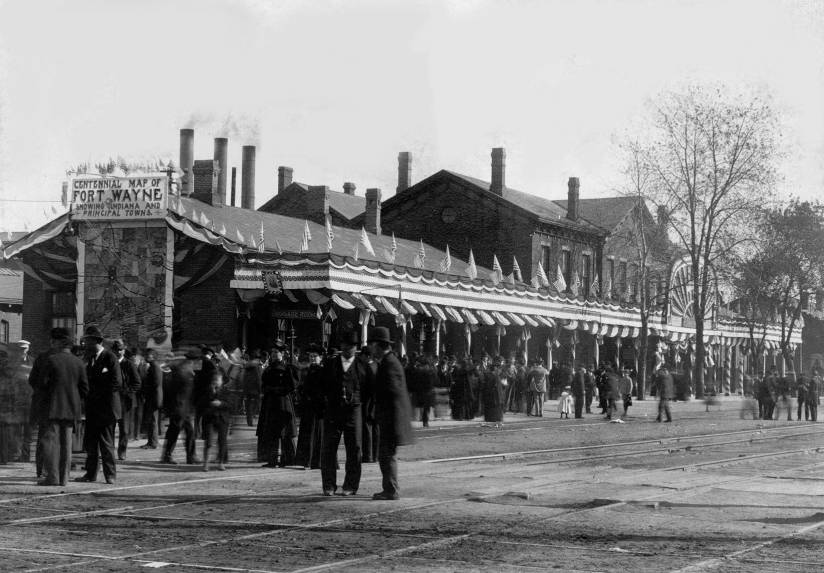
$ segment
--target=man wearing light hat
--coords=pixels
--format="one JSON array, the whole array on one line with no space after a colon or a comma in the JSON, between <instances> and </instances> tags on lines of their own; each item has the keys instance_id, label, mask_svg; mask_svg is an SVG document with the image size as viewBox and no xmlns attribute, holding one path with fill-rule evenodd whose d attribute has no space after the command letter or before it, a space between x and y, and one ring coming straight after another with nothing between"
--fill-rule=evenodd
<instances>
[{"instance_id":1,"label":"man wearing light hat","mask_svg":"<svg viewBox=\"0 0 824 573\"><path fill-rule=\"evenodd\" d=\"M122 377L117 356L103 347L104 337L97 326L88 326L85 331L83 340L88 352L87 374L89 386L89 392L86 398L86 421L84 446L87 454L86 473L74 481L83 482L94 482L97 478L99 460L102 461L103 473L107 483L114 484L116 477L116 468L114 438L116 421L121 417L120 389L122 385Z\"/></svg>"}]
</instances>

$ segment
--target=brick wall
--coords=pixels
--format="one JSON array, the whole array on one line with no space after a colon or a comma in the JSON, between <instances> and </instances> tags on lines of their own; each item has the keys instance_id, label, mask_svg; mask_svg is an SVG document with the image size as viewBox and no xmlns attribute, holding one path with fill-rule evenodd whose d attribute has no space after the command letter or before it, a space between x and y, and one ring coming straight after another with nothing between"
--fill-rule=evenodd
<instances>
[{"instance_id":1,"label":"brick wall","mask_svg":"<svg viewBox=\"0 0 824 573\"><path fill-rule=\"evenodd\" d=\"M50 325L49 320L50 307L49 292L45 290L42 283L28 275L24 275L23 288L23 301L22 338L31 342L31 353L37 354L49 348Z\"/></svg>"},{"instance_id":2,"label":"brick wall","mask_svg":"<svg viewBox=\"0 0 824 573\"><path fill-rule=\"evenodd\" d=\"M173 346L204 343L211 344L224 343L228 345L238 344L235 291L229 286L234 274L234 263L230 257L217 271L201 284L184 290L176 295L174 313L174 331ZM210 248L203 248L194 258L193 264L211 257Z\"/></svg>"}]
</instances>

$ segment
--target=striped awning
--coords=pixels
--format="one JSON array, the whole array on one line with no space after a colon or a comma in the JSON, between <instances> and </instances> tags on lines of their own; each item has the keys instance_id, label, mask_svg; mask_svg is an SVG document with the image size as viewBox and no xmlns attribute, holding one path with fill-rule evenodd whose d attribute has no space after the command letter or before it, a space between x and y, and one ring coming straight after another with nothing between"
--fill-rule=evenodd
<instances>
[{"instance_id":1,"label":"striped awning","mask_svg":"<svg viewBox=\"0 0 824 573\"><path fill-rule=\"evenodd\" d=\"M525 326L526 324L525 319L522 317L514 313L511 313L507 312L506 315L512 323L513 323L519 326Z\"/></svg>"},{"instance_id":2,"label":"striped awning","mask_svg":"<svg viewBox=\"0 0 824 573\"><path fill-rule=\"evenodd\" d=\"M416 308L420 313L427 317L432 317L432 313L429 307L425 304L421 302L415 301L410 301L410 304Z\"/></svg>"},{"instance_id":3,"label":"striped awning","mask_svg":"<svg viewBox=\"0 0 824 573\"><path fill-rule=\"evenodd\" d=\"M376 307L367 295L363 295L359 293L350 293L349 296L355 301L357 306L360 308L372 311L376 311L378 309Z\"/></svg>"},{"instance_id":4,"label":"striped awning","mask_svg":"<svg viewBox=\"0 0 824 573\"><path fill-rule=\"evenodd\" d=\"M312 289L306 289L304 292L307 298L312 304L317 305L322 305L329 301L330 297L327 296L319 291Z\"/></svg>"},{"instance_id":5,"label":"striped awning","mask_svg":"<svg viewBox=\"0 0 824 573\"><path fill-rule=\"evenodd\" d=\"M576 330L578 327L578 321L576 320L571 320L561 326L565 329L568 330Z\"/></svg>"},{"instance_id":6,"label":"striped awning","mask_svg":"<svg viewBox=\"0 0 824 573\"><path fill-rule=\"evenodd\" d=\"M511 321L501 313L497 311L492 311L491 314L492 316L499 325L506 326L511 326Z\"/></svg>"},{"instance_id":7,"label":"striped awning","mask_svg":"<svg viewBox=\"0 0 824 573\"><path fill-rule=\"evenodd\" d=\"M464 323L464 319L460 313L452 307L447 306L443 308L449 320L458 323Z\"/></svg>"},{"instance_id":8,"label":"striped awning","mask_svg":"<svg viewBox=\"0 0 824 573\"><path fill-rule=\"evenodd\" d=\"M375 296L374 299L378 306L382 307L384 311L388 314L395 316L399 315L400 311L385 297L381 296Z\"/></svg>"},{"instance_id":9,"label":"striped awning","mask_svg":"<svg viewBox=\"0 0 824 573\"><path fill-rule=\"evenodd\" d=\"M441 320L447 320L447 317L444 311L437 305L429 303L431 304L429 306L432 312L432 316Z\"/></svg>"},{"instance_id":10,"label":"striped awning","mask_svg":"<svg viewBox=\"0 0 824 573\"><path fill-rule=\"evenodd\" d=\"M479 318L481 322L488 326L494 326L496 323L492 316L485 311L478 309L474 310L475 315Z\"/></svg>"},{"instance_id":11,"label":"striped awning","mask_svg":"<svg viewBox=\"0 0 824 573\"><path fill-rule=\"evenodd\" d=\"M519 316L530 326L534 327L538 327L539 326L539 322L533 317L529 315L524 314Z\"/></svg>"},{"instance_id":12,"label":"striped awning","mask_svg":"<svg viewBox=\"0 0 824 573\"><path fill-rule=\"evenodd\" d=\"M479 320L467 309L461 309L461 313L467 323L471 325L475 325L479 324Z\"/></svg>"},{"instance_id":13,"label":"striped awning","mask_svg":"<svg viewBox=\"0 0 824 573\"><path fill-rule=\"evenodd\" d=\"M553 319L547 317L536 315L534 317L541 325L546 326L551 328L555 326L555 323Z\"/></svg>"},{"instance_id":14,"label":"striped awning","mask_svg":"<svg viewBox=\"0 0 824 573\"><path fill-rule=\"evenodd\" d=\"M418 309L407 301L405 300L401 300L401 310L404 314L413 315L418 314Z\"/></svg>"},{"instance_id":15,"label":"striped awning","mask_svg":"<svg viewBox=\"0 0 824 573\"><path fill-rule=\"evenodd\" d=\"M331 299L334 304L341 308L346 310L350 310L356 308L356 305L350 300L352 299L346 300L340 293L333 293Z\"/></svg>"}]
</instances>

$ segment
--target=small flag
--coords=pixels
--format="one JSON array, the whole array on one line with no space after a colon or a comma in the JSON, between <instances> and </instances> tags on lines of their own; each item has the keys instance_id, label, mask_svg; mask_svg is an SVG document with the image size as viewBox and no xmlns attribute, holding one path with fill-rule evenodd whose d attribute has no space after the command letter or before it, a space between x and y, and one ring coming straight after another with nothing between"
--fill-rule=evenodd
<instances>
[{"instance_id":1,"label":"small flag","mask_svg":"<svg viewBox=\"0 0 824 573\"><path fill-rule=\"evenodd\" d=\"M523 278L521 270L518 264L517 260L513 255L513 270L512 274L513 274L515 280L519 282L523 282Z\"/></svg>"},{"instance_id":2,"label":"small flag","mask_svg":"<svg viewBox=\"0 0 824 573\"><path fill-rule=\"evenodd\" d=\"M473 280L477 279L477 268L475 262L473 253L470 248L468 265L466 271L469 278Z\"/></svg>"},{"instance_id":3,"label":"small flag","mask_svg":"<svg viewBox=\"0 0 824 573\"><path fill-rule=\"evenodd\" d=\"M424 247L421 239L420 244L419 250L414 259L414 266L417 268L424 268L424 263L426 255Z\"/></svg>"},{"instance_id":4,"label":"small flag","mask_svg":"<svg viewBox=\"0 0 824 573\"><path fill-rule=\"evenodd\" d=\"M374 257L375 256L375 252L372 246L367 233L364 227L362 227L361 237L360 238L360 242L364 247L368 254Z\"/></svg>"},{"instance_id":5,"label":"small flag","mask_svg":"<svg viewBox=\"0 0 824 573\"><path fill-rule=\"evenodd\" d=\"M359 246L360 242L356 241L354 245L353 257L355 261L359 261Z\"/></svg>"},{"instance_id":6,"label":"small flag","mask_svg":"<svg viewBox=\"0 0 824 573\"><path fill-rule=\"evenodd\" d=\"M237 227L236 228L236 235L239 243L245 243L245 239L242 235Z\"/></svg>"},{"instance_id":7,"label":"small flag","mask_svg":"<svg viewBox=\"0 0 824 573\"><path fill-rule=\"evenodd\" d=\"M259 235L259 238L258 251L262 253L265 249L265 237L263 221L261 220Z\"/></svg>"},{"instance_id":8,"label":"small flag","mask_svg":"<svg viewBox=\"0 0 824 573\"><path fill-rule=\"evenodd\" d=\"M324 317L323 316L322 310L320 305L317 305L316 316L318 320L320 320Z\"/></svg>"},{"instance_id":9,"label":"small flag","mask_svg":"<svg viewBox=\"0 0 824 573\"><path fill-rule=\"evenodd\" d=\"M250 245L252 249L257 249L257 246L254 237L251 237L250 240Z\"/></svg>"},{"instance_id":10,"label":"small flag","mask_svg":"<svg viewBox=\"0 0 824 573\"><path fill-rule=\"evenodd\" d=\"M542 266L541 262L538 262L536 273L533 279L533 285L537 288L538 286L547 287L550 285L549 281L545 271ZM535 285L535 279L537 279L537 285Z\"/></svg>"},{"instance_id":11,"label":"small flag","mask_svg":"<svg viewBox=\"0 0 824 573\"><path fill-rule=\"evenodd\" d=\"M333 227L332 229L331 219L328 214L325 221L327 240L327 248L329 252L331 252L333 243L334 236Z\"/></svg>"},{"instance_id":12,"label":"small flag","mask_svg":"<svg viewBox=\"0 0 824 573\"><path fill-rule=\"evenodd\" d=\"M225 236L227 232L225 225L226 224L221 224L220 235Z\"/></svg>"},{"instance_id":13,"label":"small flag","mask_svg":"<svg viewBox=\"0 0 824 573\"><path fill-rule=\"evenodd\" d=\"M201 212L200 217L200 224L205 227L209 226L210 221L205 214L205 212Z\"/></svg>"},{"instance_id":14,"label":"small flag","mask_svg":"<svg viewBox=\"0 0 824 573\"><path fill-rule=\"evenodd\" d=\"M608 298L612 298L612 281L610 276L608 276L605 286L604 291L604 297Z\"/></svg>"},{"instance_id":15,"label":"small flag","mask_svg":"<svg viewBox=\"0 0 824 573\"><path fill-rule=\"evenodd\" d=\"M557 268L556 279L553 284L554 288L560 293L565 292L567 288L567 285L562 272L559 264Z\"/></svg>"},{"instance_id":16,"label":"small flag","mask_svg":"<svg viewBox=\"0 0 824 573\"><path fill-rule=\"evenodd\" d=\"M278 252L281 256L283 253L283 251L278 239L275 239L276 247L278 251Z\"/></svg>"},{"instance_id":17,"label":"small flag","mask_svg":"<svg viewBox=\"0 0 824 573\"><path fill-rule=\"evenodd\" d=\"M447 272L450 270L452 262L449 247L447 243L444 257L440 263L439 268L441 272Z\"/></svg>"},{"instance_id":18,"label":"small flag","mask_svg":"<svg viewBox=\"0 0 824 573\"><path fill-rule=\"evenodd\" d=\"M327 318L331 321L337 320L337 315L334 309L334 307L330 307L330 308L327 314Z\"/></svg>"},{"instance_id":19,"label":"small flag","mask_svg":"<svg viewBox=\"0 0 824 573\"><path fill-rule=\"evenodd\" d=\"M299 252L308 252L309 248L309 243L311 240L311 235L308 224L308 221L305 221L305 225L301 243L299 248Z\"/></svg>"},{"instance_id":20,"label":"small flag","mask_svg":"<svg viewBox=\"0 0 824 573\"><path fill-rule=\"evenodd\" d=\"M596 275L592 284L590 287L590 292L593 296L597 296L599 287L599 278L597 274Z\"/></svg>"},{"instance_id":21,"label":"small flag","mask_svg":"<svg viewBox=\"0 0 824 573\"><path fill-rule=\"evenodd\" d=\"M493 258L492 273L490 273L490 279L496 284L500 283L502 279L502 269L496 255L493 254Z\"/></svg>"},{"instance_id":22,"label":"small flag","mask_svg":"<svg viewBox=\"0 0 824 573\"><path fill-rule=\"evenodd\" d=\"M575 271L572 278L572 283L570 286L570 290L573 295L577 297L578 295L581 284L577 271Z\"/></svg>"},{"instance_id":23,"label":"small flag","mask_svg":"<svg viewBox=\"0 0 824 573\"><path fill-rule=\"evenodd\" d=\"M397 248L397 244L393 231L392 238L392 244L391 249L384 249L384 255L386 259L390 264L394 264L396 256Z\"/></svg>"}]
</instances>

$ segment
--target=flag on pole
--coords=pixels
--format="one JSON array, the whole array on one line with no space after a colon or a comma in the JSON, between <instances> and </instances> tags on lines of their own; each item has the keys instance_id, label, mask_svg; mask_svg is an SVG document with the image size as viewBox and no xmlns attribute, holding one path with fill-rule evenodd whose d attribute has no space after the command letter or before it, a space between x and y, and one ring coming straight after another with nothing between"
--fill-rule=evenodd
<instances>
[{"instance_id":1,"label":"flag on pole","mask_svg":"<svg viewBox=\"0 0 824 573\"><path fill-rule=\"evenodd\" d=\"M278 239L275 239L276 248L277 248L279 254L282 255L283 253L283 251Z\"/></svg>"},{"instance_id":2,"label":"flag on pole","mask_svg":"<svg viewBox=\"0 0 824 573\"><path fill-rule=\"evenodd\" d=\"M470 248L468 266L466 270L468 277L473 280L477 278L477 268L475 262L473 253Z\"/></svg>"},{"instance_id":3,"label":"flag on pole","mask_svg":"<svg viewBox=\"0 0 824 573\"><path fill-rule=\"evenodd\" d=\"M538 261L535 277L533 277L533 286L538 287L548 287L550 283L541 263Z\"/></svg>"},{"instance_id":4,"label":"flag on pole","mask_svg":"<svg viewBox=\"0 0 824 573\"><path fill-rule=\"evenodd\" d=\"M265 235L263 221L261 220L260 228L259 233L259 238L258 251L262 253L265 249Z\"/></svg>"},{"instance_id":5,"label":"flag on pole","mask_svg":"<svg viewBox=\"0 0 824 573\"><path fill-rule=\"evenodd\" d=\"M368 254L374 257L375 256L375 252L372 246L367 233L364 227L362 227L361 237L360 238L360 242L364 247Z\"/></svg>"},{"instance_id":6,"label":"flag on pole","mask_svg":"<svg viewBox=\"0 0 824 573\"><path fill-rule=\"evenodd\" d=\"M562 272L559 264L557 268L556 279L553 284L554 288L560 293L565 292L567 288L567 285Z\"/></svg>"},{"instance_id":7,"label":"flag on pole","mask_svg":"<svg viewBox=\"0 0 824 573\"><path fill-rule=\"evenodd\" d=\"M236 226L236 235L239 243L245 243L245 239Z\"/></svg>"},{"instance_id":8,"label":"flag on pole","mask_svg":"<svg viewBox=\"0 0 824 573\"><path fill-rule=\"evenodd\" d=\"M599 286L599 278L597 274L596 275L593 282L590 287L590 292L593 296L597 296L600 284Z\"/></svg>"},{"instance_id":9,"label":"flag on pole","mask_svg":"<svg viewBox=\"0 0 824 573\"><path fill-rule=\"evenodd\" d=\"M360 260L359 259L359 249L360 241L356 241L354 244L353 255L353 259L356 261Z\"/></svg>"},{"instance_id":10,"label":"flag on pole","mask_svg":"<svg viewBox=\"0 0 824 573\"><path fill-rule=\"evenodd\" d=\"M513 269L512 273L515 280L519 282L523 282L523 278L521 270L518 264L517 260L513 255Z\"/></svg>"},{"instance_id":11,"label":"flag on pole","mask_svg":"<svg viewBox=\"0 0 824 573\"><path fill-rule=\"evenodd\" d=\"M331 223L331 219L329 215L327 215L325 221L327 240L327 248L330 253L333 245L334 234L333 229Z\"/></svg>"},{"instance_id":12,"label":"flag on pole","mask_svg":"<svg viewBox=\"0 0 824 573\"><path fill-rule=\"evenodd\" d=\"M227 232L225 225L226 224L221 224L220 235L225 236Z\"/></svg>"},{"instance_id":13,"label":"flag on pole","mask_svg":"<svg viewBox=\"0 0 824 573\"><path fill-rule=\"evenodd\" d=\"M573 273L572 282L570 286L570 290L573 296L578 296L579 290L581 285L577 270Z\"/></svg>"},{"instance_id":14,"label":"flag on pole","mask_svg":"<svg viewBox=\"0 0 824 573\"><path fill-rule=\"evenodd\" d=\"M447 243L444 257L440 263L439 267L441 272L447 272L450 270L452 262L449 247Z\"/></svg>"},{"instance_id":15,"label":"flag on pole","mask_svg":"<svg viewBox=\"0 0 824 573\"><path fill-rule=\"evenodd\" d=\"M424 268L424 263L426 255L424 247L421 239L419 249L419 250L414 259L414 266L417 268Z\"/></svg>"},{"instance_id":16,"label":"flag on pole","mask_svg":"<svg viewBox=\"0 0 824 573\"><path fill-rule=\"evenodd\" d=\"M210 221L206 215L205 216L205 212L201 212L200 217L200 224L205 227L209 227Z\"/></svg>"},{"instance_id":17,"label":"flag on pole","mask_svg":"<svg viewBox=\"0 0 824 573\"><path fill-rule=\"evenodd\" d=\"M392 238L392 244L391 249L384 248L384 256L387 261L391 264L395 263L396 254L397 250L397 244L393 231Z\"/></svg>"},{"instance_id":18,"label":"flag on pole","mask_svg":"<svg viewBox=\"0 0 824 573\"><path fill-rule=\"evenodd\" d=\"M496 285L500 283L502 279L502 269L496 255L493 254L493 258L492 273L490 273L490 278Z\"/></svg>"},{"instance_id":19,"label":"flag on pole","mask_svg":"<svg viewBox=\"0 0 824 573\"><path fill-rule=\"evenodd\" d=\"M305 225L301 243L299 248L299 252L308 252L309 248L309 243L311 240L311 233L308 225L308 221L305 221Z\"/></svg>"},{"instance_id":20,"label":"flag on pole","mask_svg":"<svg viewBox=\"0 0 824 573\"><path fill-rule=\"evenodd\" d=\"M612 298L612 283L611 276L608 276L606 281L604 290L603 294L605 298Z\"/></svg>"},{"instance_id":21,"label":"flag on pole","mask_svg":"<svg viewBox=\"0 0 824 573\"><path fill-rule=\"evenodd\" d=\"M250 246L252 249L256 249L258 248L255 241L254 237L250 237Z\"/></svg>"}]
</instances>

